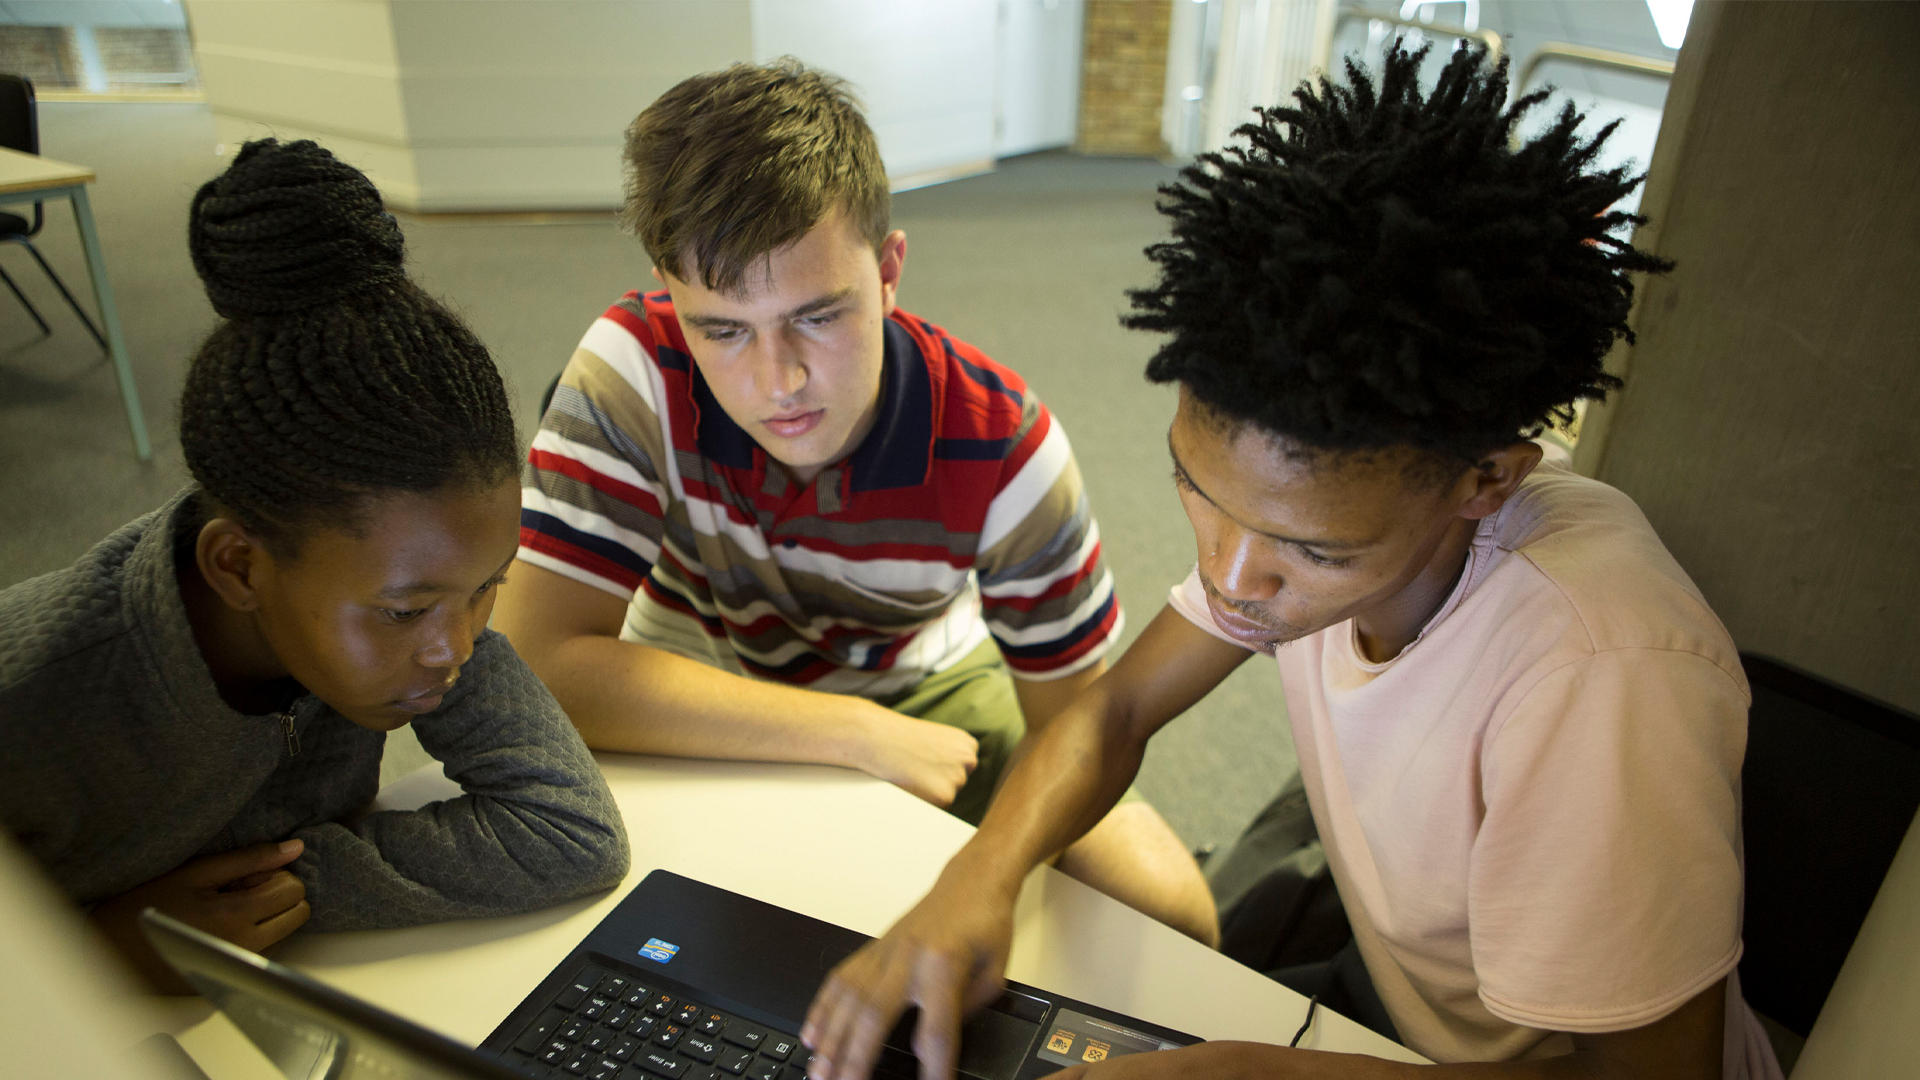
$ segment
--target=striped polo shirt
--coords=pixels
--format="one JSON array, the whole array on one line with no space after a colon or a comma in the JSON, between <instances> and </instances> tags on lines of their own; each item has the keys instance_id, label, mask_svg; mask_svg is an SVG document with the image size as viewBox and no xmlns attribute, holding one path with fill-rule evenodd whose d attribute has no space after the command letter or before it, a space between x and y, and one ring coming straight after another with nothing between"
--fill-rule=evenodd
<instances>
[{"instance_id":1,"label":"striped polo shirt","mask_svg":"<svg viewBox=\"0 0 1920 1080\"><path fill-rule=\"evenodd\" d=\"M731 672L834 692L880 697L901 691L954 663L992 636L1015 675L1035 681L1066 676L1097 662L1117 639L1123 621L1083 485L1064 431L1016 374L926 321L896 309L885 325L882 395L875 425L854 452L802 488L721 409L690 356L668 293L626 295L593 324L570 360L530 451L524 477L520 559L629 600L622 638L654 645Z\"/></svg>"}]
</instances>

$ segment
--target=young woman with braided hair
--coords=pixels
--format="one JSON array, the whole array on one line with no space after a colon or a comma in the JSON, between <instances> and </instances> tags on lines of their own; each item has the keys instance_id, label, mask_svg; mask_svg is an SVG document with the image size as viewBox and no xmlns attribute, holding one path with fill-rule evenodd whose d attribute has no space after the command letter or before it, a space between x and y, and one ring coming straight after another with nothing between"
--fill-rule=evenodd
<instances>
[{"instance_id":1,"label":"young woman with braided hair","mask_svg":"<svg viewBox=\"0 0 1920 1080\"><path fill-rule=\"evenodd\" d=\"M166 505L117 531L71 566L0 593L0 814L28 850L158 986L180 987L140 938L132 919L149 904L248 948L266 948L297 928L358 929L521 911L613 886L629 865L625 834L603 778L564 713L501 636L485 629L495 590L517 548L519 449L502 381L485 348L459 320L405 277L402 233L365 177L313 143L267 140L246 144L228 170L198 191L190 220L191 254L221 321L194 357L180 404L181 441L194 482ZM423 811L364 813L377 787L385 733L409 723L467 794Z\"/></svg>"}]
</instances>

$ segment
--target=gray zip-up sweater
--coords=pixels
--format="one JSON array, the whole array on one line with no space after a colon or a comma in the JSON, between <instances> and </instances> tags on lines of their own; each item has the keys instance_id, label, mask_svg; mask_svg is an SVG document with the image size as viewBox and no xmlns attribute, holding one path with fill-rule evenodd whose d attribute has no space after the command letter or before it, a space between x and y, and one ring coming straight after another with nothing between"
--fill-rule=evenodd
<instances>
[{"instance_id":1,"label":"gray zip-up sweater","mask_svg":"<svg viewBox=\"0 0 1920 1080\"><path fill-rule=\"evenodd\" d=\"M629 851L621 818L597 766L558 704L498 633L485 632L440 709L412 723L421 743L466 794L413 811L359 814L376 794L385 734L360 728L309 694L292 706L299 751L291 756L280 718L239 714L221 700L192 635L175 577L174 538L192 504L186 493L112 534L70 567L0 590L0 818L76 902L96 903L171 870L192 858L291 837L306 843L292 870L305 884L315 930L367 929L526 911L614 886L629 867Z\"/></svg>"}]
</instances>

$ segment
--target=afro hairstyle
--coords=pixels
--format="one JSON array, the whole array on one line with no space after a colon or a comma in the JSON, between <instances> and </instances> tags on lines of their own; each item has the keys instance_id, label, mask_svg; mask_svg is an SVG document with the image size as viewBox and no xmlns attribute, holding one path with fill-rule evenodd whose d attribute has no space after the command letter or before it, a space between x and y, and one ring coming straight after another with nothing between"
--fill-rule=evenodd
<instances>
[{"instance_id":1,"label":"afro hairstyle","mask_svg":"<svg viewBox=\"0 0 1920 1080\"><path fill-rule=\"evenodd\" d=\"M1515 127L1550 91L1536 91L1507 106L1507 62L1488 63L1484 49L1458 48L1424 98L1417 81L1428 48L1411 51L1395 41L1376 82L1350 58L1347 85L1301 83L1293 106L1257 109L1259 120L1236 129L1246 141L1200 157L1160 194L1174 237L1145 251L1160 270L1156 286L1128 292L1133 308L1122 324L1169 335L1146 367L1149 380L1178 383L1222 419L1277 434L1297 457L1415 447L1420 458L1455 470L1486 452L1570 419L1579 399L1600 399L1621 384L1601 366L1614 340L1633 337L1626 323L1633 290L1628 273L1670 270L1672 265L1615 237L1644 218L1610 208L1644 179L1623 167L1598 169L1594 161L1618 122L1585 139L1577 131L1584 118L1570 103L1537 137L1516 146Z\"/></svg>"}]
</instances>

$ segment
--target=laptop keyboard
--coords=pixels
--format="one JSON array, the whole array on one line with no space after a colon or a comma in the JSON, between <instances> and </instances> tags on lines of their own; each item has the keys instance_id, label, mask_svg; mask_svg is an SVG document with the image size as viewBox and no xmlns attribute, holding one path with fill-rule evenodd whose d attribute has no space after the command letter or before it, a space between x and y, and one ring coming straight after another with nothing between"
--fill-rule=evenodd
<instances>
[{"instance_id":1,"label":"laptop keyboard","mask_svg":"<svg viewBox=\"0 0 1920 1080\"><path fill-rule=\"evenodd\" d=\"M809 1055L794 1035L754 1023L593 965L586 965L502 1053L508 1063L529 1077L545 1080L802 1080Z\"/></svg>"}]
</instances>

